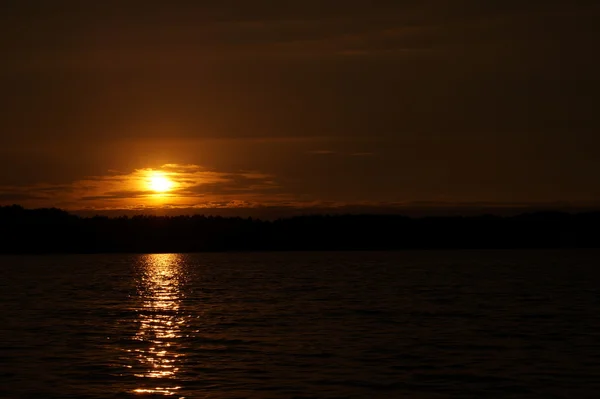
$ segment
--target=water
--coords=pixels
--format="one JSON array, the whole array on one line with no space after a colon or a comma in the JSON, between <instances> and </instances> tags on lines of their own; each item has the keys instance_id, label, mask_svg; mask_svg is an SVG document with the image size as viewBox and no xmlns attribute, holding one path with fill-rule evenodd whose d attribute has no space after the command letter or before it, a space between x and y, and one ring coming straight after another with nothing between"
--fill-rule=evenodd
<instances>
[{"instance_id":1,"label":"water","mask_svg":"<svg viewBox=\"0 0 600 399\"><path fill-rule=\"evenodd\" d=\"M112 255L24 257L0 257L0 398L463 398L587 398L598 397L600 386L600 252L570 251L470 251L426 252L419 251L392 253L320 253Z\"/></svg>"}]
</instances>

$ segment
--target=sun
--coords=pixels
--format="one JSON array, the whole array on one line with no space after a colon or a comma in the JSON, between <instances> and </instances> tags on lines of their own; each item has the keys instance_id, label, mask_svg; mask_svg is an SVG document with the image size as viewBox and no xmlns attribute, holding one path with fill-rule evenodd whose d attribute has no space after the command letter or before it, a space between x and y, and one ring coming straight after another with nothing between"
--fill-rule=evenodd
<instances>
[{"instance_id":1,"label":"sun","mask_svg":"<svg viewBox=\"0 0 600 399\"><path fill-rule=\"evenodd\" d=\"M167 177L160 173L154 173L149 177L148 184L148 188L156 192L166 192L172 189L174 183Z\"/></svg>"}]
</instances>

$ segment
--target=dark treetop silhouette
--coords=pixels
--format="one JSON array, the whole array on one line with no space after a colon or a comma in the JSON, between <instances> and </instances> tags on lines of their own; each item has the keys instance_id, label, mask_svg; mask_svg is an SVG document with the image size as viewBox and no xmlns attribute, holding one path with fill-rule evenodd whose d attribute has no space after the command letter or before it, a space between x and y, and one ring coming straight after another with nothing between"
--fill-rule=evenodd
<instances>
[{"instance_id":1,"label":"dark treetop silhouette","mask_svg":"<svg viewBox=\"0 0 600 399\"><path fill-rule=\"evenodd\" d=\"M334 216L324 215L304 216L268 221L249 218L228 218L196 215L168 217L164 216L80 217L56 208L30 210L14 205L0 208L0 253L87 253L110 252L166 252L288 250L377 250L471 248L600 248L600 233L597 228L600 223L600 212L574 214L555 212L540 212L508 217L486 215L474 217L435 217L413 218L396 215L346 215Z\"/></svg>"}]
</instances>

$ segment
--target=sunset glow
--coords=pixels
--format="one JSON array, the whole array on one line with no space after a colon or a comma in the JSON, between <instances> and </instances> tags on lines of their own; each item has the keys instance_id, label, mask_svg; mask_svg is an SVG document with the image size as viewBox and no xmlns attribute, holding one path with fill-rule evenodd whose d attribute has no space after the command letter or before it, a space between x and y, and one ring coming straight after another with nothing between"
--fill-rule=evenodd
<instances>
[{"instance_id":1,"label":"sunset glow","mask_svg":"<svg viewBox=\"0 0 600 399\"><path fill-rule=\"evenodd\" d=\"M458 208L504 214L507 208L567 209L579 212L600 209L600 190L595 182L600 171L600 159L592 148L600 147L600 121L595 110L600 98L600 57L593 50L600 42L600 1L571 1L381 1L382 5L369 7L360 0L277 2L240 0L99 2L119 5L118 9L91 1L33 2L54 5L33 10L28 1L13 1L0 12L5 62L0 63L0 80L4 79L0 142L0 206L20 205L26 208L59 208L78 213L209 214L228 207L232 214L295 213L368 212L379 214L421 212L423 208L454 214Z\"/></svg>"},{"instance_id":2,"label":"sunset glow","mask_svg":"<svg viewBox=\"0 0 600 399\"><path fill-rule=\"evenodd\" d=\"M148 188L156 192L166 192L171 190L174 184L172 180L162 174L158 172L153 172L149 178L148 184Z\"/></svg>"}]
</instances>

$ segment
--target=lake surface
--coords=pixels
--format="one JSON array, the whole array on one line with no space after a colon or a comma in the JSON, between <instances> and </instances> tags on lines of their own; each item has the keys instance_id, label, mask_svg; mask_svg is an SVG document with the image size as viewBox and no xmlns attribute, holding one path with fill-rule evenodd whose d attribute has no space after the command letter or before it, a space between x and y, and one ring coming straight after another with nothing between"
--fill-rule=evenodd
<instances>
[{"instance_id":1,"label":"lake surface","mask_svg":"<svg viewBox=\"0 0 600 399\"><path fill-rule=\"evenodd\" d=\"M0 398L471 398L600 398L600 251L410 251L394 253L272 253L119 255L0 257Z\"/></svg>"}]
</instances>

